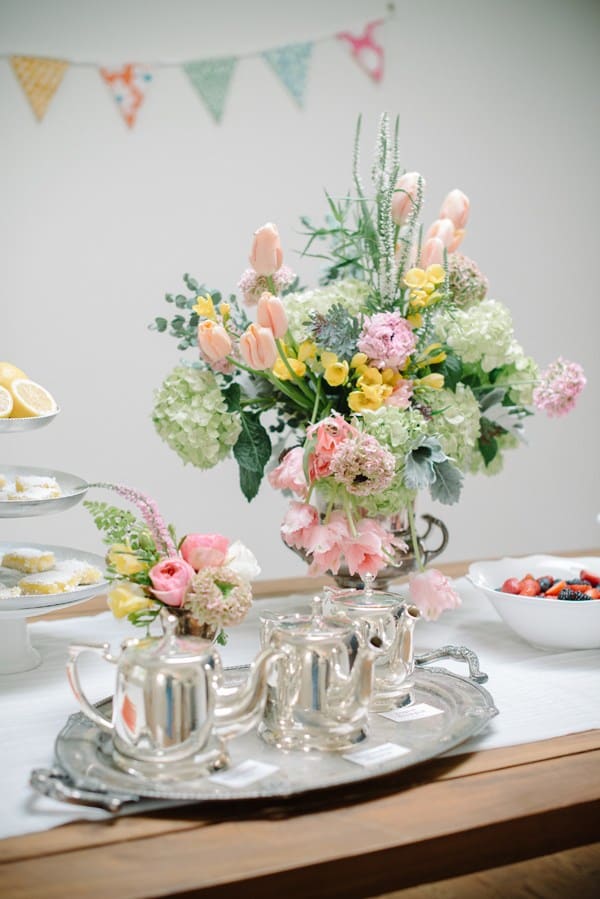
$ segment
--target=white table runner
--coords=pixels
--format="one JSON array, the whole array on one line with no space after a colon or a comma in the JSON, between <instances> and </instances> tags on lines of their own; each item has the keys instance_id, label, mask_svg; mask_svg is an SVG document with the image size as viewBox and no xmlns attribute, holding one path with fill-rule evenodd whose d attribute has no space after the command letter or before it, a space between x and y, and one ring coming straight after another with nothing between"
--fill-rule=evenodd
<instances>
[{"instance_id":1,"label":"white table runner","mask_svg":"<svg viewBox=\"0 0 600 899\"><path fill-rule=\"evenodd\" d=\"M420 622L415 633L418 652L448 644L464 644L478 653L482 669L490 676L487 685L500 712L483 734L461 745L454 753L513 745L600 727L600 650L560 652L534 649L507 629L486 600L463 578L456 583L464 603L460 609L446 614L436 623ZM120 641L135 632L127 622L117 622L108 611L97 616L38 622L30 626L32 640L43 657L42 667L26 673L0 677L0 776L2 792L2 814L0 818L0 838L47 829L77 819L99 820L107 816L103 811L62 804L36 795L27 784L31 768L52 766L54 739L69 715L79 709L66 680L65 667L69 642L110 642L116 653ZM229 644L221 651L225 666L249 663L258 650L257 618L263 609L289 609L307 605L309 596L258 601L244 625L230 630ZM93 702L111 694L115 676L115 667L94 658L83 658L82 679ZM445 661L440 664L466 676L466 666Z\"/></svg>"}]
</instances>

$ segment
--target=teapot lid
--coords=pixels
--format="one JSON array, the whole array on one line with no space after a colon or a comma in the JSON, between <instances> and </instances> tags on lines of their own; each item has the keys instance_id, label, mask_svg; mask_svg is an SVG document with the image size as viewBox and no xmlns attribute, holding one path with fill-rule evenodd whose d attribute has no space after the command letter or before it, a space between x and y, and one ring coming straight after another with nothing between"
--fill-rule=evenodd
<instances>
[{"instance_id":1,"label":"teapot lid","mask_svg":"<svg viewBox=\"0 0 600 899\"><path fill-rule=\"evenodd\" d=\"M312 600L310 613L292 613L288 615L273 615L273 631L284 637L287 641L295 643L322 643L346 637L355 631L354 625L346 620L333 616L325 616L323 609L323 598L317 596Z\"/></svg>"},{"instance_id":2,"label":"teapot lid","mask_svg":"<svg viewBox=\"0 0 600 899\"><path fill-rule=\"evenodd\" d=\"M329 601L334 605L340 605L347 609L357 610L366 609L373 611L385 611L396 610L398 606L406 604L406 599L400 595L386 591L374 590L373 585L375 580L374 575L366 573L364 577L364 588L336 592L333 588L325 588Z\"/></svg>"},{"instance_id":3,"label":"teapot lid","mask_svg":"<svg viewBox=\"0 0 600 899\"><path fill-rule=\"evenodd\" d=\"M130 639L124 642L123 647L129 654L134 655L140 664L148 666L155 664L179 664L189 661L197 662L199 658L212 655L214 648L211 641L203 638L191 636L180 636L176 633L178 621L176 616L172 614L161 615L164 632L163 637L147 637Z\"/></svg>"}]
</instances>

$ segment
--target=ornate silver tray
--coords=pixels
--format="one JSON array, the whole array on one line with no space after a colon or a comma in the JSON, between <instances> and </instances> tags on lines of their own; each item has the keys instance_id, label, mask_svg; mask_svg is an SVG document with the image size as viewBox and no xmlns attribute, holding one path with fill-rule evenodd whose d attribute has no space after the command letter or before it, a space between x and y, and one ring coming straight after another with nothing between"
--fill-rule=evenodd
<instances>
[{"instance_id":1,"label":"ornate silver tray","mask_svg":"<svg viewBox=\"0 0 600 899\"><path fill-rule=\"evenodd\" d=\"M479 669L476 655L463 647L445 647L418 658L411 694L396 721L372 712L367 740L345 753L305 752L285 752L269 746L253 731L228 743L231 759L229 772L252 769L252 763L265 774L249 784L239 777L224 783L223 774L159 782L123 772L112 763L111 739L82 713L72 715L56 739L55 750L57 768L33 770L30 784L39 792L62 800L100 806L114 812L130 802L127 810L143 811L158 804L146 800L165 800L165 806L183 803L262 799L279 799L368 780L416 765L451 749L481 731L497 713L492 697L480 684L488 678ZM419 666L443 657L468 661L471 678L465 678L441 668L426 669ZM227 669L227 678L232 685L246 678L247 667ZM97 705L103 715L110 716L112 700L107 699Z\"/></svg>"}]
</instances>

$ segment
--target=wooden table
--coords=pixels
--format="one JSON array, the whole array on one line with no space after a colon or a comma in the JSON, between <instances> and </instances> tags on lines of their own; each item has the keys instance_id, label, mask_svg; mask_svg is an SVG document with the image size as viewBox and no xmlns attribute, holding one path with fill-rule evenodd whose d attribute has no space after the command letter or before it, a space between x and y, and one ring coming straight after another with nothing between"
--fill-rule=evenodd
<instances>
[{"instance_id":1,"label":"wooden table","mask_svg":"<svg viewBox=\"0 0 600 899\"><path fill-rule=\"evenodd\" d=\"M126 899L157 896L246 897L366 897L584 846L600 839L600 731L591 731L534 743L435 760L348 791L346 787L319 799L229 806L208 814L202 807L116 819L102 823L78 822L45 832L0 841L0 895L12 899L20 897L84 897ZM307 579L262 583L262 596L307 588ZM100 598L74 610L72 614L92 614L105 607ZM440 565L451 577L465 573L466 564ZM561 892L527 892L527 896L558 896ZM478 886L472 896L489 895ZM595 551L580 551L572 555L592 555Z\"/></svg>"}]
</instances>

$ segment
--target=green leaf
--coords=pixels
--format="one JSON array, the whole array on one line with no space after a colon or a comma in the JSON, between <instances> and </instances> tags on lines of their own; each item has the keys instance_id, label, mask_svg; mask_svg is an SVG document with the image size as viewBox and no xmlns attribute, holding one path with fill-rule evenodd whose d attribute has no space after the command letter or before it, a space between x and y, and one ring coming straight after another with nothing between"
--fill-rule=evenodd
<instances>
[{"instance_id":1,"label":"green leaf","mask_svg":"<svg viewBox=\"0 0 600 899\"><path fill-rule=\"evenodd\" d=\"M487 468L498 452L498 444L495 437L491 437L483 440L479 437L478 446Z\"/></svg>"},{"instance_id":2,"label":"green leaf","mask_svg":"<svg viewBox=\"0 0 600 899\"><path fill-rule=\"evenodd\" d=\"M223 389L222 391L226 404L228 412L235 412L240 411L241 407L240 401L241 399L241 389L239 384L232 382L229 386Z\"/></svg>"},{"instance_id":3,"label":"green leaf","mask_svg":"<svg viewBox=\"0 0 600 899\"><path fill-rule=\"evenodd\" d=\"M432 370L444 375L444 388L455 391L457 385L461 379L462 369L462 361L458 356L451 352L446 351L447 355L444 361L436 365L431 366Z\"/></svg>"},{"instance_id":4,"label":"green leaf","mask_svg":"<svg viewBox=\"0 0 600 899\"><path fill-rule=\"evenodd\" d=\"M430 488L430 492L432 499L448 505L456 503L459 499L462 487L463 476L457 467L448 460L444 460L446 461L434 463L433 467L435 472L436 478Z\"/></svg>"},{"instance_id":5,"label":"green leaf","mask_svg":"<svg viewBox=\"0 0 600 899\"><path fill-rule=\"evenodd\" d=\"M197 294L201 290L200 286L196 280L190 275L187 272L183 277L184 282L189 290Z\"/></svg>"},{"instance_id":6,"label":"green leaf","mask_svg":"<svg viewBox=\"0 0 600 899\"><path fill-rule=\"evenodd\" d=\"M257 496L262 478L262 472L259 473L243 467L240 464L239 471L239 483L243 494L249 502Z\"/></svg>"},{"instance_id":7,"label":"green leaf","mask_svg":"<svg viewBox=\"0 0 600 899\"><path fill-rule=\"evenodd\" d=\"M240 412L241 432L233 449L233 453L240 466L251 471L262 473L271 455L271 443L267 432L261 423L258 413Z\"/></svg>"},{"instance_id":8,"label":"green leaf","mask_svg":"<svg viewBox=\"0 0 600 899\"><path fill-rule=\"evenodd\" d=\"M163 317L156 317L155 322L156 330L159 332L163 332L167 329L168 321Z\"/></svg>"}]
</instances>

